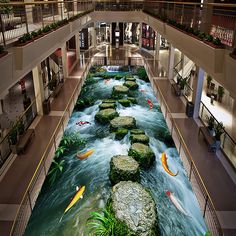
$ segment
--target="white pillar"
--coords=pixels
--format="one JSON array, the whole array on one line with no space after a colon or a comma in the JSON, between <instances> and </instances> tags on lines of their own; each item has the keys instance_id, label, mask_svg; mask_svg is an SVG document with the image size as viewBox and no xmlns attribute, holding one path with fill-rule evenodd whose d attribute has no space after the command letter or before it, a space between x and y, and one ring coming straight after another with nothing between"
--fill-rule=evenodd
<instances>
[{"instance_id":1,"label":"white pillar","mask_svg":"<svg viewBox=\"0 0 236 236\"><path fill-rule=\"evenodd\" d=\"M156 34L156 40L155 55L155 60L159 60L160 45L160 40L161 36L157 31Z\"/></svg>"},{"instance_id":2,"label":"white pillar","mask_svg":"<svg viewBox=\"0 0 236 236\"><path fill-rule=\"evenodd\" d=\"M66 44L65 42L61 48L62 61L62 65L64 80L68 77L68 66L67 53Z\"/></svg>"},{"instance_id":3,"label":"white pillar","mask_svg":"<svg viewBox=\"0 0 236 236\"><path fill-rule=\"evenodd\" d=\"M33 5L25 5L26 16L27 18L27 23L30 24L28 23L33 23ZM24 4L25 3L33 2L31 0L24 0ZM40 6L41 8L41 5Z\"/></svg>"},{"instance_id":4,"label":"white pillar","mask_svg":"<svg viewBox=\"0 0 236 236\"><path fill-rule=\"evenodd\" d=\"M73 8L74 14L77 14L78 12L77 1L74 0L73 3Z\"/></svg>"},{"instance_id":5,"label":"white pillar","mask_svg":"<svg viewBox=\"0 0 236 236\"><path fill-rule=\"evenodd\" d=\"M77 60L80 59L80 37L79 32L75 34L75 38L76 52L76 58Z\"/></svg>"},{"instance_id":6,"label":"white pillar","mask_svg":"<svg viewBox=\"0 0 236 236\"><path fill-rule=\"evenodd\" d=\"M143 47L142 46L142 23L139 23L140 30L139 39L139 48Z\"/></svg>"},{"instance_id":7,"label":"white pillar","mask_svg":"<svg viewBox=\"0 0 236 236\"><path fill-rule=\"evenodd\" d=\"M96 44L96 32L95 27L91 27L91 31L92 41L92 46L94 47L98 46Z\"/></svg>"},{"instance_id":8,"label":"white pillar","mask_svg":"<svg viewBox=\"0 0 236 236\"><path fill-rule=\"evenodd\" d=\"M169 56L168 67L168 79L173 79L174 62L175 50L175 48L171 45L173 44L171 44L169 52Z\"/></svg>"},{"instance_id":9,"label":"white pillar","mask_svg":"<svg viewBox=\"0 0 236 236\"><path fill-rule=\"evenodd\" d=\"M193 98L192 98L194 105L194 111L193 118L198 118L199 114L201 99L203 86L204 78L204 74L205 72L200 67L196 67L195 78L193 80Z\"/></svg>"},{"instance_id":10,"label":"white pillar","mask_svg":"<svg viewBox=\"0 0 236 236\"><path fill-rule=\"evenodd\" d=\"M32 71L33 76L34 92L35 90L36 103L37 111L38 115L43 115L43 109L42 104L45 99L43 83L41 68L41 67L40 63L38 66L34 67Z\"/></svg>"},{"instance_id":11,"label":"white pillar","mask_svg":"<svg viewBox=\"0 0 236 236\"><path fill-rule=\"evenodd\" d=\"M58 9L58 14L60 17L59 16L60 20L64 19L64 3L60 2L61 3L57 3Z\"/></svg>"}]
</instances>

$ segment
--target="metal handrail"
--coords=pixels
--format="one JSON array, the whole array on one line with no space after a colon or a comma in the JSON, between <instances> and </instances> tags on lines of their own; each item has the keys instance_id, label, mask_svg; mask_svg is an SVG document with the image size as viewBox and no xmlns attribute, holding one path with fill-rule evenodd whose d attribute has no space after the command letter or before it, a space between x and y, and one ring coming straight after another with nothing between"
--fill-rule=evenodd
<instances>
[{"instance_id":1,"label":"metal handrail","mask_svg":"<svg viewBox=\"0 0 236 236\"><path fill-rule=\"evenodd\" d=\"M55 129L49 141L41 158L33 175L28 185L20 203L11 229L10 234L11 235L13 234L14 228L17 221L18 216L20 212L21 206L22 206L24 201L27 197L27 195L34 182L40 168L44 160L49 149L50 147L51 149L51 144L54 139L54 138L62 124L63 124L64 117L65 115L68 111L67 111L77 90L80 85L80 83L78 83L76 87L74 89L67 105L60 119L58 124ZM88 68L91 64L90 60L86 65L82 74L81 78L83 78Z\"/></svg>"},{"instance_id":2,"label":"metal handrail","mask_svg":"<svg viewBox=\"0 0 236 236\"><path fill-rule=\"evenodd\" d=\"M216 213L216 209L213 202L211 197L207 189L207 188L204 183L203 179L202 179L200 174L193 159L191 154L190 153L182 135L178 127L171 114L170 108L165 100L163 95L160 89L158 87L158 90L162 97L162 100L165 104L166 109L167 109L169 114L170 114L171 119L170 119L174 125L177 132L180 138L180 140L186 151L188 155L187 155L190 159L190 160L193 165L202 186L210 201L212 206L215 213L215 215L220 226L220 223ZM223 236L223 233L221 226L220 228L221 232ZM149 66L146 62L146 60L144 60L147 66L149 67ZM150 71L150 68L149 69Z\"/></svg>"},{"instance_id":3,"label":"metal handrail","mask_svg":"<svg viewBox=\"0 0 236 236\"><path fill-rule=\"evenodd\" d=\"M219 122L215 117L206 106L201 100L201 103L203 106L208 112L209 114L210 112L210 114L219 125ZM224 132L230 139L234 144L235 145L236 145L236 141L234 141L234 140L225 129L224 127L223 131L224 129Z\"/></svg>"}]
</instances>

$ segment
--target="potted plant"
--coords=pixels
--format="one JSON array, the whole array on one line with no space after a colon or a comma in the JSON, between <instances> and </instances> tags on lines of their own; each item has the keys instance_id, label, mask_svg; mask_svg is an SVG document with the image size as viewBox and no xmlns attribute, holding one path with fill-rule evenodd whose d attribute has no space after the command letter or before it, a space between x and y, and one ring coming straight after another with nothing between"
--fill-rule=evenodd
<instances>
[{"instance_id":1,"label":"potted plant","mask_svg":"<svg viewBox=\"0 0 236 236\"><path fill-rule=\"evenodd\" d=\"M183 96L184 92L184 89L185 87L188 83L188 77L186 77L181 79L180 80L179 85L180 87L181 93Z\"/></svg>"},{"instance_id":2,"label":"potted plant","mask_svg":"<svg viewBox=\"0 0 236 236\"><path fill-rule=\"evenodd\" d=\"M17 154L17 146L16 148L17 140L17 127L15 126L13 126L9 133L8 139L9 141L10 147L12 151L13 154Z\"/></svg>"},{"instance_id":3,"label":"potted plant","mask_svg":"<svg viewBox=\"0 0 236 236\"><path fill-rule=\"evenodd\" d=\"M22 119L20 119L17 123L17 131L18 135L22 135L24 133L25 129L24 124Z\"/></svg>"},{"instance_id":4,"label":"potted plant","mask_svg":"<svg viewBox=\"0 0 236 236\"><path fill-rule=\"evenodd\" d=\"M217 122L214 126L215 135L216 143L216 149L219 149L220 147L221 142L220 140L221 136L224 132L224 127L222 122Z\"/></svg>"},{"instance_id":5,"label":"potted plant","mask_svg":"<svg viewBox=\"0 0 236 236\"><path fill-rule=\"evenodd\" d=\"M215 120L213 116L206 116L207 127L209 131L209 132L211 135L212 137L214 134L214 130Z\"/></svg>"},{"instance_id":6,"label":"potted plant","mask_svg":"<svg viewBox=\"0 0 236 236\"><path fill-rule=\"evenodd\" d=\"M29 33L24 34L23 36L19 38L17 42L17 46L23 46L33 41L32 35Z\"/></svg>"},{"instance_id":7,"label":"potted plant","mask_svg":"<svg viewBox=\"0 0 236 236\"><path fill-rule=\"evenodd\" d=\"M50 91L54 91L57 85L57 79L54 77L49 81L48 86L48 87Z\"/></svg>"},{"instance_id":8,"label":"potted plant","mask_svg":"<svg viewBox=\"0 0 236 236\"><path fill-rule=\"evenodd\" d=\"M211 88L210 87L211 81L212 81L212 77L209 75L207 75L207 89Z\"/></svg>"},{"instance_id":9,"label":"potted plant","mask_svg":"<svg viewBox=\"0 0 236 236\"><path fill-rule=\"evenodd\" d=\"M219 86L218 89L218 102L220 102L221 104L223 96L225 92L224 93L224 88L221 86Z\"/></svg>"},{"instance_id":10,"label":"potted plant","mask_svg":"<svg viewBox=\"0 0 236 236\"><path fill-rule=\"evenodd\" d=\"M0 45L0 58L8 54L8 52L4 50L4 46Z\"/></svg>"}]
</instances>

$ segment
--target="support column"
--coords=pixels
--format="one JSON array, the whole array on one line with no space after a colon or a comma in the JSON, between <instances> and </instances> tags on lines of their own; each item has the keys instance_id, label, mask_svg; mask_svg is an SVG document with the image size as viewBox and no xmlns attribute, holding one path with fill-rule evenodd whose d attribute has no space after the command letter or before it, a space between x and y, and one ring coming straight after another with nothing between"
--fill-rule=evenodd
<instances>
[{"instance_id":1,"label":"support column","mask_svg":"<svg viewBox=\"0 0 236 236\"><path fill-rule=\"evenodd\" d=\"M61 17L60 16L61 20L64 19L64 3L62 2L58 3L57 2L58 9L58 13Z\"/></svg>"},{"instance_id":2,"label":"support column","mask_svg":"<svg viewBox=\"0 0 236 236\"><path fill-rule=\"evenodd\" d=\"M43 115L43 108L42 104L45 99L43 83L42 75L41 70L41 65L39 64L38 66L34 67L32 71L33 76L34 92L35 90L36 103L37 111L38 115Z\"/></svg>"},{"instance_id":3,"label":"support column","mask_svg":"<svg viewBox=\"0 0 236 236\"><path fill-rule=\"evenodd\" d=\"M73 3L73 9L75 15L76 13L77 15L78 11L77 1L74 0Z\"/></svg>"},{"instance_id":4,"label":"support column","mask_svg":"<svg viewBox=\"0 0 236 236\"><path fill-rule=\"evenodd\" d=\"M142 23L139 23L140 30L139 39L139 48L143 47L142 46Z\"/></svg>"},{"instance_id":5,"label":"support column","mask_svg":"<svg viewBox=\"0 0 236 236\"><path fill-rule=\"evenodd\" d=\"M28 25L29 23L33 23L33 5L25 5L25 9L27 20ZM31 0L24 0L24 4L25 3L33 2Z\"/></svg>"},{"instance_id":6,"label":"support column","mask_svg":"<svg viewBox=\"0 0 236 236\"><path fill-rule=\"evenodd\" d=\"M61 48L62 61L62 65L64 80L68 77L68 67L67 52L66 44L65 42Z\"/></svg>"},{"instance_id":7,"label":"support column","mask_svg":"<svg viewBox=\"0 0 236 236\"><path fill-rule=\"evenodd\" d=\"M156 40L155 55L155 60L159 60L160 46L160 42L161 36L157 31L156 34Z\"/></svg>"},{"instance_id":8,"label":"support column","mask_svg":"<svg viewBox=\"0 0 236 236\"><path fill-rule=\"evenodd\" d=\"M110 25L110 42L109 42L112 46L112 22Z\"/></svg>"},{"instance_id":9,"label":"support column","mask_svg":"<svg viewBox=\"0 0 236 236\"><path fill-rule=\"evenodd\" d=\"M204 0L203 3L203 7L201 21L200 30L206 33L210 33L210 30L212 21L213 11L213 7L208 5L205 5L205 3L214 3L214 0Z\"/></svg>"},{"instance_id":10,"label":"support column","mask_svg":"<svg viewBox=\"0 0 236 236\"><path fill-rule=\"evenodd\" d=\"M76 59L79 60L80 58L80 37L79 33L76 33L75 35L75 39L76 53Z\"/></svg>"},{"instance_id":11,"label":"support column","mask_svg":"<svg viewBox=\"0 0 236 236\"><path fill-rule=\"evenodd\" d=\"M194 79L193 80L193 98L192 98L194 105L194 109L193 118L198 118L199 114L201 100L203 85L204 80L204 76L205 72L201 68L196 66L196 70Z\"/></svg>"},{"instance_id":12,"label":"support column","mask_svg":"<svg viewBox=\"0 0 236 236\"><path fill-rule=\"evenodd\" d=\"M97 46L96 37L96 32L95 27L91 27L91 31L92 41L92 46L95 47Z\"/></svg>"},{"instance_id":13,"label":"support column","mask_svg":"<svg viewBox=\"0 0 236 236\"><path fill-rule=\"evenodd\" d=\"M173 79L174 62L175 50L175 49L172 44L171 44L169 52L168 68L168 79Z\"/></svg>"}]
</instances>

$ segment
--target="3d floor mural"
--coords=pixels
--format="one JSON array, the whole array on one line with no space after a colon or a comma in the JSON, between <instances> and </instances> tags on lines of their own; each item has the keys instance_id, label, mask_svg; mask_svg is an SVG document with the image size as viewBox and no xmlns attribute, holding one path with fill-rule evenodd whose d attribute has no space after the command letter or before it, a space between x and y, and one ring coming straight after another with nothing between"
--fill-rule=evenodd
<instances>
[{"instance_id":1,"label":"3d floor mural","mask_svg":"<svg viewBox=\"0 0 236 236\"><path fill-rule=\"evenodd\" d=\"M74 110L50 168L48 175L41 190L26 230L24 235L56 235L75 235L79 236L88 235L113 235L117 236L138 235L189 235L205 235L207 229L195 196L162 114L157 100L147 78L145 70L141 67L126 67L101 67L95 66L91 69L82 89Z\"/></svg>"}]
</instances>

